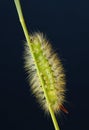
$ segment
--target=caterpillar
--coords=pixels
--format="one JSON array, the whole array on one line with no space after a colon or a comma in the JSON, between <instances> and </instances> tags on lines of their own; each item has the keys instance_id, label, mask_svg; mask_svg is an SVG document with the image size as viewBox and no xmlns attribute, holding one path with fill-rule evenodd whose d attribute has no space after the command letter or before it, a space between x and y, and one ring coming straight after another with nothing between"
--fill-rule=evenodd
<instances>
[{"instance_id":1,"label":"caterpillar","mask_svg":"<svg viewBox=\"0 0 89 130\"><path fill-rule=\"evenodd\" d=\"M26 39L27 40L25 44L24 59L25 62L24 63L25 70L27 71L29 79L29 83L31 87L32 92L36 97L38 101L44 110L48 113L50 113L55 129L56 130L60 130L59 126L57 122L55 114L59 111L61 110L65 112L66 113L68 113L66 109L64 108L63 104L65 100L65 90L66 92L65 86L66 82L65 81L65 75L62 63L61 62L60 57L59 59L57 53L54 52L50 42L48 41L46 37L44 37L43 33L40 33L36 32L32 34L29 34L26 26L25 21L23 16L21 7L20 2L20 0L14 0L17 11L21 25L25 35Z\"/></svg>"},{"instance_id":2,"label":"caterpillar","mask_svg":"<svg viewBox=\"0 0 89 130\"><path fill-rule=\"evenodd\" d=\"M51 105L54 112L57 113L62 105L65 99L65 76L63 67L60 60L55 52L54 52L50 43L43 35L42 33L35 33L29 36L31 37L30 42L30 43L32 47L34 54L34 56L36 60L38 68L39 68L40 76L41 77L45 87L45 89L47 93L49 99L50 105ZM25 42L25 53L24 51L25 67L26 71L28 72L31 89L33 94L35 94L35 95L42 107L46 112L49 112L48 105L46 101L46 99L43 91L42 86L40 82L39 75L38 76L37 71L34 60L31 55L30 49L27 42L26 44Z\"/></svg>"}]
</instances>

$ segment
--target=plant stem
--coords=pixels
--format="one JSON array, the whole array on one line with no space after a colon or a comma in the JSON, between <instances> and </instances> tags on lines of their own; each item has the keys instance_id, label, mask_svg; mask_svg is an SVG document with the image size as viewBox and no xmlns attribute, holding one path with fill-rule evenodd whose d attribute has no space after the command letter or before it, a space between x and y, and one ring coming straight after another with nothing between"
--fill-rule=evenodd
<instances>
[{"instance_id":1,"label":"plant stem","mask_svg":"<svg viewBox=\"0 0 89 130\"><path fill-rule=\"evenodd\" d=\"M44 82L41 76L40 77L40 72L35 58L30 42L30 37L26 26L22 11L20 3L20 0L14 0L17 11L19 18L21 24L26 38L28 44L33 58L34 58L34 60L37 70L38 75L41 82L45 97L48 105L50 114L55 128L55 130L60 130L60 129L57 122L56 117L52 108L49 100L48 95L45 88Z\"/></svg>"},{"instance_id":2,"label":"plant stem","mask_svg":"<svg viewBox=\"0 0 89 130\"><path fill-rule=\"evenodd\" d=\"M26 38L26 39L29 44L30 38L30 37L27 29L23 15L21 7L20 0L14 0L14 1L17 11L19 18L21 24Z\"/></svg>"}]
</instances>

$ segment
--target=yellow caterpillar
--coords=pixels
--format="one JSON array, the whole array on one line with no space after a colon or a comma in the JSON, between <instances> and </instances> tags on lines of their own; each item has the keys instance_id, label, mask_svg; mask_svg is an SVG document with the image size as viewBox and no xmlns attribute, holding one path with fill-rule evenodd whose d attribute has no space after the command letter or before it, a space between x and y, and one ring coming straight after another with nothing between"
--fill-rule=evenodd
<instances>
[{"instance_id":1,"label":"yellow caterpillar","mask_svg":"<svg viewBox=\"0 0 89 130\"><path fill-rule=\"evenodd\" d=\"M24 60L25 58L25 68L28 73L29 80L30 86L31 84L32 93L35 94L35 95L39 102L42 107L45 111L50 113L52 118L55 129L56 130L60 130L55 115L58 111L62 110L67 113L66 109L63 107L63 103L65 100L65 76L63 67L60 60L57 55L53 50L51 45L48 40L44 37L42 33L37 33L29 34L27 30L25 22L23 16L20 3L19 0L14 0L21 24L27 41L25 45Z\"/></svg>"},{"instance_id":2,"label":"yellow caterpillar","mask_svg":"<svg viewBox=\"0 0 89 130\"><path fill-rule=\"evenodd\" d=\"M65 85L64 74L63 68L61 63L57 56L57 54L53 52L51 45L46 38L44 38L43 34L39 33L34 33L34 34L29 36L31 37L30 43L32 47L35 59L36 59L38 70L39 68L39 76L37 73L37 68L36 68L34 60L32 56L31 55L30 49L28 45L29 44L26 44L25 51L25 68L30 76L29 75L29 79L31 86L32 91L36 96L40 103L44 109L45 111L49 112L48 104L47 104L46 100L40 79L41 78L43 85L48 96L49 102L52 108L55 113L60 110L60 105L61 107L63 103L65 98L64 95L65 90L64 85Z\"/></svg>"}]
</instances>

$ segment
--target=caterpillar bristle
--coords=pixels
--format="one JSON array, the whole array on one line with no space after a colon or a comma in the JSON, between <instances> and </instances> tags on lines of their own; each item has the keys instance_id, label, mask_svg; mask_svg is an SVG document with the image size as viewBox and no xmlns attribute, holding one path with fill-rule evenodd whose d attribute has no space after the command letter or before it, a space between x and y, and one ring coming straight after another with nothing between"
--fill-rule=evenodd
<instances>
[{"instance_id":1,"label":"caterpillar bristle","mask_svg":"<svg viewBox=\"0 0 89 130\"><path fill-rule=\"evenodd\" d=\"M64 101L65 101L65 76L63 67L61 63L61 61L58 57L56 53L54 52L50 43L43 35L42 33L35 33L29 36L31 37L30 40L31 46L33 50L34 55L40 72L40 75L44 83L45 88L49 98L50 103L54 112L57 113L59 110L60 112L60 107L62 106ZM35 63L33 59L31 54L30 49L27 43L26 43L24 55L25 63L25 68L28 73L28 77L32 92L36 97L44 110L47 112L49 111L48 106L42 87L39 77L37 73L37 69L35 65Z\"/></svg>"}]
</instances>

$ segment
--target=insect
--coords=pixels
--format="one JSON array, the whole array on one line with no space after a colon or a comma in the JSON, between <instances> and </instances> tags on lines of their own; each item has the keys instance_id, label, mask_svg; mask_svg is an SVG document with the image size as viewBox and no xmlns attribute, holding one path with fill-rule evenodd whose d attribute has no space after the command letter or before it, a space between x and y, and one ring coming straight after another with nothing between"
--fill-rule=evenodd
<instances>
[{"instance_id":1,"label":"insect","mask_svg":"<svg viewBox=\"0 0 89 130\"><path fill-rule=\"evenodd\" d=\"M50 43L44 36L42 33L33 33L35 34L30 34L31 40L31 42L30 43L33 50L34 57L34 60L31 54L30 49L27 42L26 44L25 42L25 50L24 54L25 64L25 68L28 73L29 81L31 88L32 92L36 97L38 101L42 107L46 112L49 112L49 104L48 106L49 102L54 112L56 113L61 110L62 110L65 112L67 112L66 109L64 109L63 105L62 105L65 99L65 76L63 67L60 60L55 52L54 52ZM46 96L44 93L44 88L47 95L47 97ZM42 87L42 83L44 87L43 89ZM46 100L48 100L48 104L47 102ZM35 63L36 61L36 65ZM47 99L45 98L49 98Z\"/></svg>"}]
</instances>

